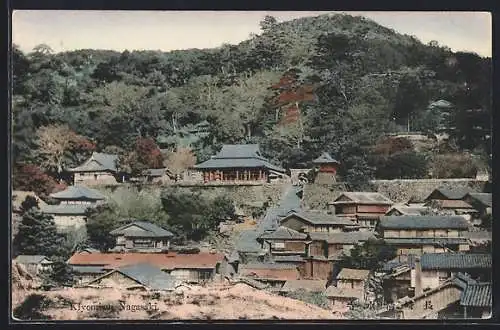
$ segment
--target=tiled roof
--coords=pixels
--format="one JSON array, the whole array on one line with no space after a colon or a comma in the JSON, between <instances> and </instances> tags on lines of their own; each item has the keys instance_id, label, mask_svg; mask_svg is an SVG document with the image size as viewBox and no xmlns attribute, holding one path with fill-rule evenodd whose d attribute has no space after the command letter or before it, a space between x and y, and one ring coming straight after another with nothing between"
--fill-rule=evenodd
<instances>
[{"instance_id":1,"label":"tiled roof","mask_svg":"<svg viewBox=\"0 0 500 330\"><path fill-rule=\"evenodd\" d=\"M175 236L171 232L164 229L152 223L144 221L135 221L114 230L109 233L112 235L124 235L127 237L170 237ZM132 226L136 226L145 230L146 232L141 231L133 232L124 230Z\"/></svg>"},{"instance_id":2,"label":"tiled roof","mask_svg":"<svg viewBox=\"0 0 500 330\"><path fill-rule=\"evenodd\" d=\"M349 280L351 279L356 280L366 280L369 276L370 274L370 270L362 269L357 269L343 268L338 274L336 278L338 280L342 280L344 279Z\"/></svg>"},{"instance_id":3,"label":"tiled roof","mask_svg":"<svg viewBox=\"0 0 500 330\"><path fill-rule=\"evenodd\" d=\"M300 218L309 223L316 225L337 225L341 226L346 225L353 225L352 221L335 215L317 211L299 211L298 213L294 212L291 213L279 221L282 223L287 220L291 217L295 216Z\"/></svg>"},{"instance_id":4,"label":"tiled roof","mask_svg":"<svg viewBox=\"0 0 500 330\"><path fill-rule=\"evenodd\" d=\"M431 198L430 197L435 193L439 193L446 197L447 198L452 200L455 199L455 200L462 199L467 193L471 192L471 190L466 188L458 188L454 189L442 188L436 188L426 199L426 200Z\"/></svg>"},{"instance_id":5,"label":"tiled roof","mask_svg":"<svg viewBox=\"0 0 500 330\"><path fill-rule=\"evenodd\" d=\"M487 207L492 207L492 194L490 193L468 193L467 195L471 197L473 200L478 202L482 204Z\"/></svg>"},{"instance_id":6,"label":"tiled roof","mask_svg":"<svg viewBox=\"0 0 500 330\"><path fill-rule=\"evenodd\" d=\"M83 216L89 208L93 208L93 205L77 204L60 204L56 205L46 205L40 208L42 213L57 215L79 215Z\"/></svg>"},{"instance_id":7,"label":"tiled roof","mask_svg":"<svg viewBox=\"0 0 500 330\"><path fill-rule=\"evenodd\" d=\"M333 286L330 286L325 290L324 295L327 297L335 298L336 297L346 298L361 299L363 298L363 291L359 289L347 288L341 288Z\"/></svg>"},{"instance_id":8,"label":"tiled roof","mask_svg":"<svg viewBox=\"0 0 500 330\"><path fill-rule=\"evenodd\" d=\"M259 145L255 144L243 144L241 145L224 145L219 153L203 163L195 165L194 168L201 169L224 168L266 168L283 173L286 171L280 167L271 164L268 160L261 156L259 149Z\"/></svg>"},{"instance_id":9,"label":"tiled roof","mask_svg":"<svg viewBox=\"0 0 500 330\"><path fill-rule=\"evenodd\" d=\"M276 264L258 265L260 266L254 265L245 265L240 267L239 272L241 276L265 280L278 280L283 281L292 280L296 280L300 278L300 275L296 267L291 267L288 265L280 264Z\"/></svg>"},{"instance_id":10,"label":"tiled roof","mask_svg":"<svg viewBox=\"0 0 500 330\"><path fill-rule=\"evenodd\" d=\"M51 194L50 197L55 199L66 200L103 200L107 197L95 189L91 189L83 186L76 185L78 186L70 186L63 191Z\"/></svg>"},{"instance_id":11,"label":"tiled roof","mask_svg":"<svg viewBox=\"0 0 500 330\"><path fill-rule=\"evenodd\" d=\"M214 268L223 258L222 254L203 253L193 254L179 254L170 252L168 253L94 253L90 254L86 253L76 253L68 260L68 264L73 265L82 266L86 265L91 266L98 266L102 265L108 268L114 268L143 263L147 263L162 269L207 269Z\"/></svg>"},{"instance_id":12,"label":"tiled roof","mask_svg":"<svg viewBox=\"0 0 500 330\"><path fill-rule=\"evenodd\" d=\"M314 160L313 159L313 163L318 164L335 163L339 163L338 161L331 157L329 153L325 152L323 154Z\"/></svg>"},{"instance_id":13,"label":"tiled roof","mask_svg":"<svg viewBox=\"0 0 500 330\"><path fill-rule=\"evenodd\" d=\"M290 292L297 291L301 289L311 292L324 292L326 288L327 280L287 280L283 286L280 290L282 292Z\"/></svg>"},{"instance_id":14,"label":"tiled roof","mask_svg":"<svg viewBox=\"0 0 500 330\"><path fill-rule=\"evenodd\" d=\"M257 263L251 263L239 265L241 269L296 269L297 267L298 266L292 264L272 263L259 263L255 262Z\"/></svg>"},{"instance_id":15,"label":"tiled roof","mask_svg":"<svg viewBox=\"0 0 500 330\"><path fill-rule=\"evenodd\" d=\"M109 154L101 153L94 152L90 158L82 165L75 168L69 169L70 172L82 172L103 171L107 171L116 172L117 170L116 163L118 159L118 155Z\"/></svg>"},{"instance_id":16,"label":"tiled roof","mask_svg":"<svg viewBox=\"0 0 500 330\"><path fill-rule=\"evenodd\" d=\"M491 268L491 263L492 261L491 254L460 253L426 253L421 256L421 263L422 269L432 270L447 269L473 269L480 268L487 269Z\"/></svg>"},{"instance_id":17,"label":"tiled roof","mask_svg":"<svg viewBox=\"0 0 500 330\"><path fill-rule=\"evenodd\" d=\"M156 267L152 266L148 264L136 264L122 267L114 271L119 272L129 277L143 285L151 289L156 290L171 290L175 289L176 279L171 275L164 272L160 269Z\"/></svg>"},{"instance_id":18,"label":"tiled roof","mask_svg":"<svg viewBox=\"0 0 500 330\"><path fill-rule=\"evenodd\" d=\"M379 224L380 228L385 229L455 229L466 229L470 226L467 220L460 216L436 216L426 215L424 216L381 216Z\"/></svg>"},{"instance_id":19,"label":"tiled roof","mask_svg":"<svg viewBox=\"0 0 500 330\"><path fill-rule=\"evenodd\" d=\"M474 307L492 307L492 292L491 283L478 283L476 284L468 284L461 297L460 304L461 306Z\"/></svg>"},{"instance_id":20,"label":"tiled roof","mask_svg":"<svg viewBox=\"0 0 500 330\"><path fill-rule=\"evenodd\" d=\"M305 262L304 258L298 255L276 255L272 257L273 261L277 263L290 263Z\"/></svg>"},{"instance_id":21,"label":"tiled roof","mask_svg":"<svg viewBox=\"0 0 500 330\"><path fill-rule=\"evenodd\" d=\"M51 262L46 256L40 255L19 255L13 260L15 261L22 264L38 264L42 262L42 261Z\"/></svg>"},{"instance_id":22,"label":"tiled roof","mask_svg":"<svg viewBox=\"0 0 500 330\"><path fill-rule=\"evenodd\" d=\"M444 209L469 209L473 210L472 206L466 202L462 200L436 200L435 203L436 203L438 207L440 207ZM431 205L430 202L429 205Z\"/></svg>"},{"instance_id":23,"label":"tiled roof","mask_svg":"<svg viewBox=\"0 0 500 330\"><path fill-rule=\"evenodd\" d=\"M351 232L341 232L337 233L317 232L313 232L309 233L309 237L314 241L325 241L330 244L354 244L359 242L363 242L375 237L373 233L369 231L355 231Z\"/></svg>"},{"instance_id":24,"label":"tiled roof","mask_svg":"<svg viewBox=\"0 0 500 330\"><path fill-rule=\"evenodd\" d=\"M71 268L74 273L79 274L104 274L106 271L100 266L72 266Z\"/></svg>"},{"instance_id":25,"label":"tiled roof","mask_svg":"<svg viewBox=\"0 0 500 330\"><path fill-rule=\"evenodd\" d=\"M263 251L260 244L257 239L261 234L261 232L254 230L241 231L235 243L235 248L238 252L249 253L259 253Z\"/></svg>"},{"instance_id":26,"label":"tiled roof","mask_svg":"<svg viewBox=\"0 0 500 330\"><path fill-rule=\"evenodd\" d=\"M399 205L394 205L385 213L389 214L396 210L397 211L398 211L403 215L420 215L427 210L427 207L423 206L418 206L420 207L415 206L411 206L398 204Z\"/></svg>"},{"instance_id":27,"label":"tiled roof","mask_svg":"<svg viewBox=\"0 0 500 330\"><path fill-rule=\"evenodd\" d=\"M335 201L330 204L346 204L348 203L365 204L392 205L394 203L389 199L380 193L374 192L343 192ZM341 201L346 198L350 201Z\"/></svg>"},{"instance_id":28,"label":"tiled roof","mask_svg":"<svg viewBox=\"0 0 500 330\"><path fill-rule=\"evenodd\" d=\"M295 240L304 240L307 238L307 234L298 232L298 231L283 226L279 226L278 229L273 232L269 233L265 233L260 236L261 239L281 239L286 240L284 239Z\"/></svg>"},{"instance_id":29,"label":"tiled roof","mask_svg":"<svg viewBox=\"0 0 500 330\"><path fill-rule=\"evenodd\" d=\"M382 271L386 272L390 272L394 269L401 266L407 266L410 268L414 268L415 256L413 255L408 255L407 258L402 259L401 256L399 256L385 263L382 268Z\"/></svg>"},{"instance_id":30,"label":"tiled roof","mask_svg":"<svg viewBox=\"0 0 500 330\"><path fill-rule=\"evenodd\" d=\"M469 239L462 237L437 237L435 238L431 237L427 238L384 238L384 242L389 245L417 245L421 244L425 245L429 245L431 244L437 246L445 245L465 244L469 243Z\"/></svg>"}]
</instances>

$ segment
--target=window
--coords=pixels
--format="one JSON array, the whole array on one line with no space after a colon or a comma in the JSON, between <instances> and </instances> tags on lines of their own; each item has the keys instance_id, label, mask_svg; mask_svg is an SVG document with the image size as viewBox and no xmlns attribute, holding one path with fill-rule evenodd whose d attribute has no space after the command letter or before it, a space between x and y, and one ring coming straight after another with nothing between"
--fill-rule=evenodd
<instances>
[{"instance_id":1,"label":"window","mask_svg":"<svg viewBox=\"0 0 500 330\"><path fill-rule=\"evenodd\" d=\"M278 249L284 249L285 247L285 243L283 242L274 242L273 244L273 248Z\"/></svg>"},{"instance_id":2,"label":"window","mask_svg":"<svg viewBox=\"0 0 500 330\"><path fill-rule=\"evenodd\" d=\"M98 175L96 174L94 174L94 179L97 180L98 179Z\"/></svg>"}]
</instances>

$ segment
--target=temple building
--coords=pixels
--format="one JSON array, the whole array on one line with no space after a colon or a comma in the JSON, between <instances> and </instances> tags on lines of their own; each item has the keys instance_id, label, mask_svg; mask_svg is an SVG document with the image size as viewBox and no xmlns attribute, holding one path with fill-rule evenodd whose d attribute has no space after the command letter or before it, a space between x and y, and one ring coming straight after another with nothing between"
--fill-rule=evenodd
<instances>
[{"instance_id":1,"label":"temple building","mask_svg":"<svg viewBox=\"0 0 500 330\"><path fill-rule=\"evenodd\" d=\"M284 169L272 164L260 154L259 144L246 144L242 145L224 145L219 153L202 163L193 167L203 173L203 182L208 183L226 183L230 184L239 183L270 183L278 180L287 178Z\"/></svg>"},{"instance_id":2,"label":"temple building","mask_svg":"<svg viewBox=\"0 0 500 330\"><path fill-rule=\"evenodd\" d=\"M124 177L120 178L117 167L118 156L116 155L94 152L88 160L80 166L67 170L69 172L74 174L74 184L82 183L88 185L115 184L119 181L123 181ZM118 176L119 180L116 180Z\"/></svg>"},{"instance_id":3,"label":"temple building","mask_svg":"<svg viewBox=\"0 0 500 330\"><path fill-rule=\"evenodd\" d=\"M340 163L329 155L326 151L321 156L314 160L313 159L313 164L319 167L318 172L315 179L315 183L324 184L331 184L336 182L336 175L338 167Z\"/></svg>"}]
</instances>

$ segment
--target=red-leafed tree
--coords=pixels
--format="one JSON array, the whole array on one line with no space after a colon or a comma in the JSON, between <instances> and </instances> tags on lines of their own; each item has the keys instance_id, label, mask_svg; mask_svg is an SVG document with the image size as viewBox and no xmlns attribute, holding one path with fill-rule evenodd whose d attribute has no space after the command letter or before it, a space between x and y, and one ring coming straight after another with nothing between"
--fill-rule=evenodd
<instances>
[{"instance_id":1,"label":"red-leafed tree","mask_svg":"<svg viewBox=\"0 0 500 330\"><path fill-rule=\"evenodd\" d=\"M52 193L58 187L58 183L50 176L47 174L37 166L32 164L16 164L13 169L13 190L32 191L41 197L45 197Z\"/></svg>"},{"instance_id":2,"label":"red-leafed tree","mask_svg":"<svg viewBox=\"0 0 500 330\"><path fill-rule=\"evenodd\" d=\"M135 145L134 150L127 155L122 161L127 164L130 171L133 176L137 175L141 173L146 169L155 168L163 168L163 156L161 151L152 138L138 138Z\"/></svg>"}]
</instances>

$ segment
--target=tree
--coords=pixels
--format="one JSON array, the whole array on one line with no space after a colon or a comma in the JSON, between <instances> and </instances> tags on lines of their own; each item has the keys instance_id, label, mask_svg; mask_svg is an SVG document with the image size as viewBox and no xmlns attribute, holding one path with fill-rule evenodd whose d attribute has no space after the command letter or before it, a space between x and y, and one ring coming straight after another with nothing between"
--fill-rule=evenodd
<instances>
[{"instance_id":1,"label":"tree","mask_svg":"<svg viewBox=\"0 0 500 330\"><path fill-rule=\"evenodd\" d=\"M107 205L101 205L95 208L88 209L85 215L87 219L86 227L89 241L94 247L104 252L106 252L115 246L115 238L109 234L111 231L119 227L119 221L114 209Z\"/></svg>"},{"instance_id":2,"label":"tree","mask_svg":"<svg viewBox=\"0 0 500 330\"><path fill-rule=\"evenodd\" d=\"M62 234L58 233L53 217L49 215L41 213L39 209L35 208L30 208L23 216L16 236L14 237L13 246L17 254L34 255L44 255L48 257L56 256L61 254L61 248L64 238Z\"/></svg>"},{"instance_id":3,"label":"tree","mask_svg":"<svg viewBox=\"0 0 500 330\"><path fill-rule=\"evenodd\" d=\"M87 153L94 149L94 145L82 137L73 132L67 125L56 125L44 126L37 130L37 142L38 148L37 152L42 167L48 171L54 172L58 175L61 174L65 165L65 158L68 151L75 152L75 149L83 150Z\"/></svg>"},{"instance_id":4,"label":"tree","mask_svg":"<svg viewBox=\"0 0 500 330\"><path fill-rule=\"evenodd\" d=\"M478 169L475 161L470 154L456 153L448 153L446 154L442 154L434 155L431 160L429 165L431 174L433 178L474 178L477 174Z\"/></svg>"},{"instance_id":5,"label":"tree","mask_svg":"<svg viewBox=\"0 0 500 330\"><path fill-rule=\"evenodd\" d=\"M177 148L176 152L171 152L164 164L175 176L175 180L177 181L178 177L182 174L184 170L191 167L195 165L197 160L196 157L189 148Z\"/></svg>"},{"instance_id":6,"label":"tree","mask_svg":"<svg viewBox=\"0 0 500 330\"><path fill-rule=\"evenodd\" d=\"M349 256L343 255L340 261L340 267L343 268L366 269L373 270L379 269L384 263L396 257L396 249L387 245L381 240L371 239L362 244L355 246L350 252Z\"/></svg>"},{"instance_id":7,"label":"tree","mask_svg":"<svg viewBox=\"0 0 500 330\"><path fill-rule=\"evenodd\" d=\"M57 182L51 177L47 174L42 171L38 166L31 164L15 164L13 171L13 188L17 190L30 191L34 191L38 195L42 197L47 196L53 192L57 185Z\"/></svg>"}]
</instances>

